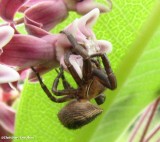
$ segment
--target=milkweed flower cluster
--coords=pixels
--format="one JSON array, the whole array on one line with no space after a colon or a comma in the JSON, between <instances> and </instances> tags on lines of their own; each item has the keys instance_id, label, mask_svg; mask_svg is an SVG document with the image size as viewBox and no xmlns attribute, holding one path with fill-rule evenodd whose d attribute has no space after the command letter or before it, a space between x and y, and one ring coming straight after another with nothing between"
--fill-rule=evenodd
<instances>
[{"instance_id":1,"label":"milkweed flower cluster","mask_svg":"<svg viewBox=\"0 0 160 142\"><path fill-rule=\"evenodd\" d=\"M60 65L62 65L67 71L67 68L64 62L64 53L72 48L73 48L67 38L63 33L53 34L49 32L52 29L58 24L67 18L69 11L74 11L80 14L85 15L80 18L75 20L64 29L61 30L71 33L76 39L78 43L82 45L87 51L89 55L98 52L106 53L111 51L111 43L105 40L97 40L92 28L95 23L101 12L109 12L112 6L110 0L108 0L110 7L107 7L102 4L98 3L93 0L13 0L0 0L0 17L6 22L0 26L0 84L6 83L6 85L11 82L17 89L17 80L26 78L26 71L30 70L30 67L34 67L41 75ZM77 71L80 77L82 76L81 69L82 63L82 59L77 55L71 55L70 58L71 62ZM26 30L28 34L24 34L20 33L17 29L17 25L24 24ZM2 104L5 107L0 107L0 112L8 112L9 115L12 111ZM19 12L23 13L23 17L15 21L15 14ZM35 75L31 72L29 78L30 80L34 79ZM0 130L3 125L0 122ZM12 116L12 120L14 120L14 113ZM0 116L0 121L4 121ZM6 110L2 109L6 107Z\"/></svg>"},{"instance_id":2,"label":"milkweed flower cluster","mask_svg":"<svg viewBox=\"0 0 160 142\"><path fill-rule=\"evenodd\" d=\"M14 30L14 34L10 35L12 37L7 45L3 46L3 52L0 57L0 63L2 63L14 67L21 72L26 69L31 67L31 66L35 67L37 71L41 74L45 73L61 64L65 67L63 60L63 56L66 51L72 48L70 44L65 35L61 34L52 34L48 32L51 29L59 22L66 18L69 10L74 10L82 14L89 12L81 18L74 21L63 30L68 31L73 34L79 43L84 44L85 48L86 46L88 51L92 53L96 48L100 48L97 50L109 51L111 44L107 41L101 40L97 40L92 30L92 27L99 15L100 11L105 12L108 10L103 4L96 3L92 0L69 2L69 0L60 1L49 0L45 1L41 0L28 0L30 1L22 0L17 0L13 1L5 0L1 0L0 7L0 14L3 19L7 21L8 26L12 27ZM16 28L17 21L14 21L14 14L19 11L24 12L24 17L19 21L23 22L29 35L24 35L19 33ZM89 6L85 6L80 8L79 9L80 5L84 5L84 3L89 3L86 5L92 4ZM56 15L60 13L65 13L66 16ZM75 62L73 61L76 67L77 58L73 58ZM90 12L91 8L99 7ZM67 11L61 9L64 6ZM62 3L56 6L55 4ZM58 9L54 12L53 9ZM58 17L60 19L54 19ZM4 28L2 25L0 28ZM31 76L31 78L35 75Z\"/></svg>"}]
</instances>

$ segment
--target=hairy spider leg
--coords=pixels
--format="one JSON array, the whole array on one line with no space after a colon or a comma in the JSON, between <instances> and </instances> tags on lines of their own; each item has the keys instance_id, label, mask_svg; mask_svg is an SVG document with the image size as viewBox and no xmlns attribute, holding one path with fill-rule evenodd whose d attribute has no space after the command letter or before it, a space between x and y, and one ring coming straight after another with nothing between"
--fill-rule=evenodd
<instances>
[{"instance_id":1,"label":"hairy spider leg","mask_svg":"<svg viewBox=\"0 0 160 142\"><path fill-rule=\"evenodd\" d=\"M101 69L99 59L98 61L92 58L90 58L90 57L86 51L82 46L78 44L75 38L70 34L68 32L62 31L62 33L64 33L67 37L71 43L73 47L73 48L72 52L76 52L77 54L82 56L83 58L83 69L82 71L84 80L88 80L90 77L92 73L92 67L91 62L95 64L98 69ZM106 98L104 94L101 94L95 98L96 103L99 105L103 104L105 102L105 98ZM77 77L76 77L71 73L73 77L74 77L75 80L75 81L80 80ZM73 54L70 52L66 58L67 59L69 59L70 54ZM73 72L74 69L73 66L70 72ZM67 60L67 65L69 65L69 60ZM108 85L109 86L110 86L109 82L107 79ZM77 76L77 74L78 73L74 72L74 74L76 74L76 75ZM78 82L82 82L80 81L78 81Z\"/></svg>"},{"instance_id":2,"label":"hairy spider leg","mask_svg":"<svg viewBox=\"0 0 160 142\"><path fill-rule=\"evenodd\" d=\"M88 79L90 76L91 72L93 72L94 75L100 78L102 83L108 88L112 90L116 88L117 86L116 79L110 66L109 60L107 58L105 54L99 53L94 54L90 56L88 54L84 48L82 47L84 46L79 45L74 37L69 33L65 31L60 32L63 33L67 36L67 37L71 43L73 47L73 51L82 56L84 61L85 61L83 67L84 68L83 73L83 77ZM101 70L95 69L92 71L92 68L90 57L91 58L93 57L101 57L103 63L107 76L104 75L106 74L103 74Z\"/></svg>"},{"instance_id":3,"label":"hairy spider leg","mask_svg":"<svg viewBox=\"0 0 160 142\"><path fill-rule=\"evenodd\" d=\"M73 35L65 31L63 31L61 32L65 34L72 45L73 49L72 47L72 53L76 53L78 55L82 56L83 60L83 67L82 72L84 80L88 80L90 78L92 70L92 66L91 62L90 57L84 48L84 47L79 44L78 43L74 37L73 36Z\"/></svg>"},{"instance_id":4,"label":"hairy spider leg","mask_svg":"<svg viewBox=\"0 0 160 142\"><path fill-rule=\"evenodd\" d=\"M35 67L31 67L31 68L36 75L38 79L41 86L41 87L50 100L54 102L61 103L65 102L74 98L74 96L72 95L68 95L61 98L58 98L54 97L47 87L43 82L39 74L34 68Z\"/></svg>"},{"instance_id":5,"label":"hairy spider leg","mask_svg":"<svg viewBox=\"0 0 160 142\"><path fill-rule=\"evenodd\" d=\"M72 45L73 48L72 51L78 54L79 55L80 55L84 58L88 58L89 55L88 54L84 48L84 47L79 44L78 44L77 40L73 37L73 35L65 31L61 31L61 33L65 34Z\"/></svg>"},{"instance_id":6,"label":"hairy spider leg","mask_svg":"<svg viewBox=\"0 0 160 142\"><path fill-rule=\"evenodd\" d=\"M64 58L65 64L68 66L66 67L70 67L68 69L70 72L72 76L79 86L82 86L84 82L82 82L84 81L80 79L79 76L74 68L69 61L69 57L72 53L73 52L69 51L65 54ZM103 104L105 101L105 95L103 94L101 94L95 98L96 103L99 105ZM83 68L84 71L83 71L85 75L85 69L88 67ZM85 62L87 61L83 60L84 63L83 64L87 63ZM93 62L96 64L97 64L97 62ZM85 79L84 79L85 81L87 80ZM99 67L98 64L97 66Z\"/></svg>"},{"instance_id":7,"label":"hairy spider leg","mask_svg":"<svg viewBox=\"0 0 160 142\"><path fill-rule=\"evenodd\" d=\"M108 76L109 77L104 80L105 83L103 83L106 87L112 90L116 88L117 86L116 77L114 75L112 70L108 59L106 55L104 54L98 53L90 56L92 57L90 58L100 56L102 60L106 73ZM95 98L96 103L99 105L103 104L105 102L106 96L103 94L101 94ZM102 81L106 76L106 75L104 76L100 76L103 74L98 72L100 72L100 69L99 71L97 70L96 76L100 78ZM101 68L99 67L97 66L97 68ZM96 70L92 71L95 72L95 71Z\"/></svg>"},{"instance_id":8,"label":"hairy spider leg","mask_svg":"<svg viewBox=\"0 0 160 142\"><path fill-rule=\"evenodd\" d=\"M73 88L70 84L66 79L64 74L64 70L62 66L60 66L59 70L56 70L58 69L55 69L58 74L61 73L58 71L60 70L62 70L62 72L63 72L61 77L62 81L62 82L64 89L73 89Z\"/></svg>"},{"instance_id":9,"label":"hairy spider leg","mask_svg":"<svg viewBox=\"0 0 160 142\"><path fill-rule=\"evenodd\" d=\"M67 37L71 43L73 47L73 48L72 52L76 52L75 53L82 56L83 58L83 76L84 80L88 80L90 77L92 72L92 74L99 78L102 84L108 88L112 90L116 88L116 79L113 73L108 60L105 54L98 53L93 56L89 56L85 49L84 50L83 46L79 45L76 40L72 35L67 32L63 31L64 35L65 33ZM95 98L96 103L99 105L105 102L105 96L102 94L101 94ZM100 57L102 60L106 73L106 74L103 73L101 69L99 61L92 59L92 57ZM92 71L92 65L91 62L95 64L97 68Z\"/></svg>"},{"instance_id":10,"label":"hairy spider leg","mask_svg":"<svg viewBox=\"0 0 160 142\"><path fill-rule=\"evenodd\" d=\"M110 84L109 86L107 81L106 83L104 82L103 82L105 86L112 90L113 90L117 87L117 83L116 78L111 68L110 63L106 55L105 54L97 53L92 55L91 56L91 57L95 57L100 56L102 60L103 66L104 64L105 71L108 77L109 83ZM100 77L102 80L103 76L101 78L101 75L97 72L99 71L94 71L96 75Z\"/></svg>"},{"instance_id":11,"label":"hairy spider leg","mask_svg":"<svg viewBox=\"0 0 160 142\"><path fill-rule=\"evenodd\" d=\"M94 59L91 58L91 60L90 58L91 62L95 64L95 66L99 69L101 69L101 67L99 59L98 60L98 61Z\"/></svg>"},{"instance_id":12,"label":"hairy spider leg","mask_svg":"<svg viewBox=\"0 0 160 142\"><path fill-rule=\"evenodd\" d=\"M72 88L67 88L67 89L64 87L64 90L58 90L57 88L59 83L60 77L63 81L65 80L63 80L64 76L63 68L61 66L60 71L54 81L52 87L52 93L53 91L54 95L59 96L65 96L63 95L74 96L77 92L77 90ZM65 84L62 85L65 86L67 85ZM66 82L62 82L65 83L66 83ZM68 83L67 86L69 85Z\"/></svg>"}]
</instances>

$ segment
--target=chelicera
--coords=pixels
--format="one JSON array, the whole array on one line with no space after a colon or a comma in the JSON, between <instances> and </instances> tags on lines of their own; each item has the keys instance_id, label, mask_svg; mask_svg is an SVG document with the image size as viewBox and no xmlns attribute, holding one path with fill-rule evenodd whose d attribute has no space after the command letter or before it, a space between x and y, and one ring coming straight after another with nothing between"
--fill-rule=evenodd
<instances>
[{"instance_id":1,"label":"chelicera","mask_svg":"<svg viewBox=\"0 0 160 142\"><path fill-rule=\"evenodd\" d=\"M81 127L87 124L93 120L100 114L102 113L102 109L96 105L91 103L90 101L91 99L95 99L98 105L102 104L105 100L105 96L102 94L105 89L108 88L112 90L116 88L116 79L114 75L110 66L109 60L107 58L105 54L97 53L93 55L89 56L84 48L84 47L77 43L76 39L70 34L65 32L62 32L66 35L73 47L73 49L68 51L65 55L64 58L65 63L71 75L75 81L78 87L75 89L72 87L66 79L64 75L63 67L60 67L60 71L56 71L59 73L54 81L52 89L52 92L50 91L42 81L42 80L38 72L32 67L32 69L36 74L42 88L51 101L58 103L66 102L69 101L69 103L63 108L61 110L58 114L58 117L62 124L66 127L70 129L76 129ZM82 56L83 61L83 65L82 72L83 76L81 79L78 74L71 63L70 64L69 58L71 54L74 54ZM58 86L60 78L61 79L62 79L64 90L57 90ZM104 68L104 70L101 66L98 60L95 58L101 58ZM62 96L61 98L57 98L56 96ZM54 95L51 94L53 93Z\"/></svg>"}]
</instances>

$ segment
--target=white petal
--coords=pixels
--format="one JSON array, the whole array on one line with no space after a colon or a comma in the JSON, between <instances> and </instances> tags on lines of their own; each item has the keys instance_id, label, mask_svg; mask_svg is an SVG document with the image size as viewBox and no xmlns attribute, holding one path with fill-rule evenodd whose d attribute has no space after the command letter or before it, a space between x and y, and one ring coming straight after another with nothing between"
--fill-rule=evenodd
<instances>
[{"instance_id":1,"label":"white petal","mask_svg":"<svg viewBox=\"0 0 160 142\"><path fill-rule=\"evenodd\" d=\"M20 78L19 74L18 73L18 72L11 68L5 65L0 65L0 84L3 83L13 82L19 80Z\"/></svg>"},{"instance_id":2,"label":"white petal","mask_svg":"<svg viewBox=\"0 0 160 142\"><path fill-rule=\"evenodd\" d=\"M69 60L70 62L73 66L80 78L82 78L82 71L83 61L81 56L77 55L70 55Z\"/></svg>"},{"instance_id":3,"label":"white petal","mask_svg":"<svg viewBox=\"0 0 160 142\"><path fill-rule=\"evenodd\" d=\"M90 11L90 12L83 16L79 19L79 24L83 24L91 28L92 26L93 25L94 25L97 20L99 16L100 12L98 8L96 8Z\"/></svg>"},{"instance_id":4,"label":"white petal","mask_svg":"<svg viewBox=\"0 0 160 142\"><path fill-rule=\"evenodd\" d=\"M2 47L6 45L12 38L14 34L14 29L12 27L8 26L3 26L1 27L0 28L0 49L2 49Z\"/></svg>"},{"instance_id":5,"label":"white petal","mask_svg":"<svg viewBox=\"0 0 160 142\"><path fill-rule=\"evenodd\" d=\"M78 18L74 20L71 24L67 26L64 30L70 32L68 33L72 33L73 36L77 38L78 41L82 41L86 39L86 37L90 36L89 37L93 36L91 37L94 38L95 38L92 32L92 29L91 29L93 25L94 25L97 20L99 16L100 12L98 8L96 8L90 11L90 12L78 19Z\"/></svg>"},{"instance_id":6,"label":"white petal","mask_svg":"<svg viewBox=\"0 0 160 142\"><path fill-rule=\"evenodd\" d=\"M97 41L99 48L99 52L104 53L110 53L112 50L112 45L109 41L103 40L99 40Z\"/></svg>"}]
</instances>

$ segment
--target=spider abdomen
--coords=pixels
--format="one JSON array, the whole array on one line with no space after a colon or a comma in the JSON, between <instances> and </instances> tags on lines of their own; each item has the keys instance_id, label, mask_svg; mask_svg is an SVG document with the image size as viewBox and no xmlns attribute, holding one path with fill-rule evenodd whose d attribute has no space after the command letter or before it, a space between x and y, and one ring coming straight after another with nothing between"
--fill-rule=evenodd
<instances>
[{"instance_id":1,"label":"spider abdomen","mask_svg":"<svg viewBox=\"0 0 160 142\"><path fill-rule=\"evenodd\" d=\"M76 129L81 127L87 124L92 121L101 113L102 113L102 109L97 106L92 104L88 101L84 100L86 101L82 100L84 101L73 101L68 104L58 113L58 117L62 124L66 127L70 129Z\"/></svg>"}]
</instances>

